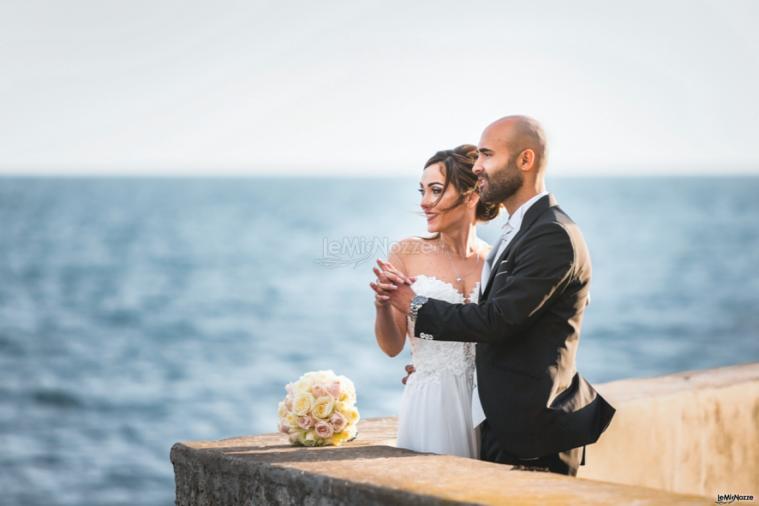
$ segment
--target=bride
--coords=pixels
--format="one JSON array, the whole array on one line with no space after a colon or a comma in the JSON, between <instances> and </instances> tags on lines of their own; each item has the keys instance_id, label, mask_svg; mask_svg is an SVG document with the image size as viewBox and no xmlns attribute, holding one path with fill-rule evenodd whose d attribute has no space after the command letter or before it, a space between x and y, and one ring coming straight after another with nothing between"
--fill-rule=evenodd
<instances>
[{"instance_id":1,"label":"bride","mask_svg":"<svg viewBox=\"0 0 759 506\"><path fill-rule=\"evenodd\" d=\"M477 303L481 270L490 246L476 236L476 222L494 219L499 211L499 206L481 203L477 191L477 178L472 169L476 156L476 146L462 145L452 150L440 151L426 162L420 183L421 207L426 217L429 237L411 237L396 243L390 252L388 260L406 278L411 279L414 293L454 303ZM396 288L382 273L389 265L378 259L379 268L373 268L378 280L369 284L375 293L375 334L379 347L390 357L399 355L408 339L415 371L406 382L399 413L398 446L418 451L479 458L479 437L472 428L471 407L475 350L474 343L432 341L407 336L407 328L413 323L388 303L387 292Z\"/></svg>"}]
</instances>

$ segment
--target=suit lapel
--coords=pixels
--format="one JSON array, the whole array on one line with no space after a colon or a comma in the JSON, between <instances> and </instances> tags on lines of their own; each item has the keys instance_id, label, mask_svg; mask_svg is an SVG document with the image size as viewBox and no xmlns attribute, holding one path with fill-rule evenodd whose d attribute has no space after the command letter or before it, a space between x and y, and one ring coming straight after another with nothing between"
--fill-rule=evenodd
<instances>
[{"instance_id":1,"label":"suit lapel","mask_svg":"<svg viewBox=\"0 0 759 506\"><path fill-rule=\"evenodd\" d=\"M519 230L499 257L494 260L484 291L481 292L479 300L483 300L487 295L492 284L492 281L495 276L502 261L507 258L515 246L521 239L541 214L547 210L558 205L558 204L553 194L549 194L536 201L527 211L523 219Z\"/></svg>"}]
</instances>

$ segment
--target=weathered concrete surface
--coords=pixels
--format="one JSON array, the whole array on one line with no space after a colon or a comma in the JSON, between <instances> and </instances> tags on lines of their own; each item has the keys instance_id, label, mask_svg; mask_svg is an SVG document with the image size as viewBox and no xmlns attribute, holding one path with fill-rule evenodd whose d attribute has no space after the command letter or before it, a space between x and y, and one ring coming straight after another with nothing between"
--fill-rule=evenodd
<instances>
[{"instance_id":1,"label":"weathered concrete surface","mask_svg":"<svg viewBox=\"0 0 759 506\"><path fill-rule=\"evenodd\" d=\"M597 386L598 391L618 409L615 418L598 443L587 448L587 465L580 468L579 477L638 485L676 492L698 494L716 499L717 494L738 494L759 496L759 363L690 372L648 379L618 381Z\"/></svg>"},{"instance_id":2,"label":"weathered concrete surface","mask_svg":"<svg viewBox=\"0 0 759 506\"><path fill-rule=\"evenodd\" d=\"M547 505L556 504L709 504L714 501L703 497L678 495L646 488L600 482L539 472L512 471L509 467L456 457L417 453L395 447L396 423L394 417L361 421L358 439L339 448L292 448L283 435L273 434L220 440L176 443L172 449L171 458L175 468L178 505L276 504L301 505L380 505L501 504Z\"/></svg>"},{"instance_id":3,"label":"weathered concrete surface","mask_svg":"<svg viewBox=\"0 0 759 506\"><path fill-rule=\"evenodd\" d=\"M395 447L396 423L394 417L361 421L359 439L339 448L298 448L290 446L283 434L270 434L213 441L178 442L171 450L179 505L270 504L352 505L363 504L714 504L717 494L759 495L759 363L641 380L627 380L596 386L618 410L613 422L598 444L588 447L587 466L581 467L579 479L552 474L511 470L507 467L463 458L417 453Z\"/></svg>"}]
</instances>

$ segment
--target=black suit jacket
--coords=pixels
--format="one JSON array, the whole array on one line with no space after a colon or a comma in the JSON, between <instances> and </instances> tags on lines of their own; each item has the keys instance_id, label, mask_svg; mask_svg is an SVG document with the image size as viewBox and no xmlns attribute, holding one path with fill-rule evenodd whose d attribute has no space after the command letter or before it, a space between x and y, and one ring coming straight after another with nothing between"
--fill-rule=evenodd
<instances>
[{"instance_id":1,"label":"black suit jacket","mask_svg":"<svg viewBox=\"0 0 759 506\"><path fill-rule=\"evenodd\" d=\"M476 361L479 396L488 422L505 451L522 458L540 457L595 442L608 425L615 411L576 370L576 356L584 311L587 304L591 274L591 263L586 244L578 227L559 207L553 196L549 194L535 202L526 212L519 231L502 254L494 260L489 281L476 304L453 304L431 298L419 309L413 335L433 340L476 342Z\"/></svg>"}]
</instances>

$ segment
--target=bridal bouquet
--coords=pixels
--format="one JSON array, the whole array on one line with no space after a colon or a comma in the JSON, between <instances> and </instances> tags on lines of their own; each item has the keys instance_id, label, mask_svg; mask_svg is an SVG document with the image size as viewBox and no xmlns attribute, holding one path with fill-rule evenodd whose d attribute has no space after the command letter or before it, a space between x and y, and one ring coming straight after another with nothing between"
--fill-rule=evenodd
<instances>
[{"instance_id":1,"label":"bridal bouquet","mask_svg":"<svg viewBox=\"0 0 759 506\"><path fill-rule=\"evenodd\" d=\"M279 431L289 435L290 442L294 445L311 446L340 445L355 438L357 433L356 425L360 418L359 411L355 406L356 398L355 388L351 380L344 376L337 376L332 370L305 373L298 381L285 386L287 393L284 400L278 405Z\"/></svg>"}]
</instances>

